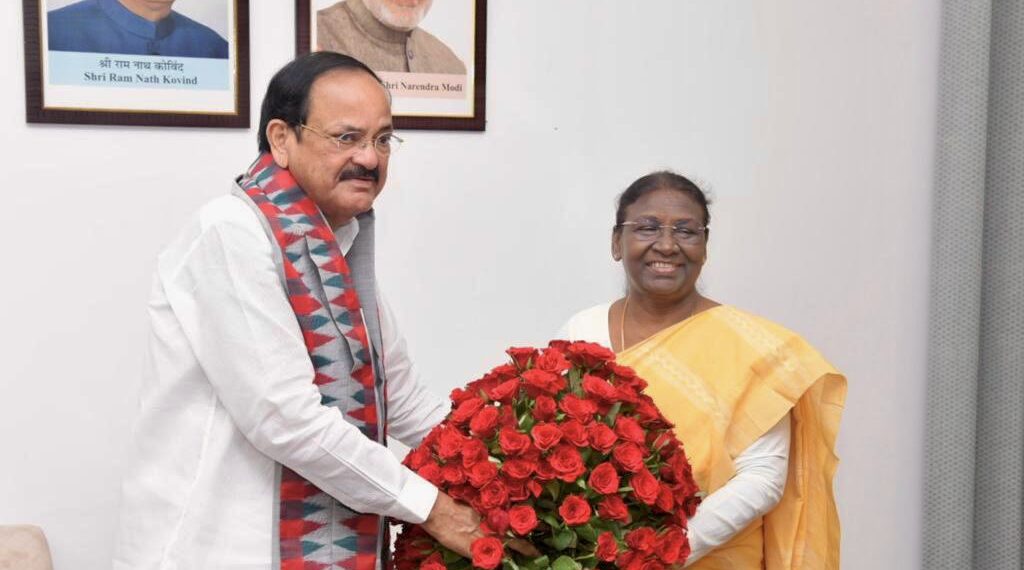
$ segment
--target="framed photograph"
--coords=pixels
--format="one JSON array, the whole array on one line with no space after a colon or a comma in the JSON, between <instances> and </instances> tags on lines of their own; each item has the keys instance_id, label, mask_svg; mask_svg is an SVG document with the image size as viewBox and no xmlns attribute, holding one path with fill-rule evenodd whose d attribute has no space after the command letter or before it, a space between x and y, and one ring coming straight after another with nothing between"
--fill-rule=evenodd
<instances>
[{"instance_id":1,"label":"framed photograph","mask_svg":"<svg viewBox=\"0 0 1024 570\"><path fill-rule=\"evenodd\" d=\"M365 63L379 75L391 92L396 128L409 129L454 130L485 130L486 47L487 0L296 0L296 50L299 54L319 50L330 50L350 55Z\"/></svg>"},{"instance_id":2,"label":"framed photograph","mask_svg":"<svg viewBox=\"0 0 1024 570\"><path fill-rule=\"evenodd\" d=\"M249 89L248 0L169 0L157 3L150 0L23 0L24 18L27 122L34 123L58 123L249 128L250 124Z\"/></svg>"}]
</instances>

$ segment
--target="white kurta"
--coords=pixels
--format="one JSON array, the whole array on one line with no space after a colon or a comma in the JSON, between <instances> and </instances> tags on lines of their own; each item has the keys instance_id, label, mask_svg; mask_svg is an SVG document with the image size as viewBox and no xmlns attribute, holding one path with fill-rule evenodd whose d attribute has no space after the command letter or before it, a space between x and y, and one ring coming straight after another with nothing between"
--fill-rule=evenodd
<instances>
[{"instance_id":1,"label":"white kurta","mask_svg":"<svg viewBox=\"0 0 1024 570\"><path fill-rule=\"evenodd\" d=\"M273 260L273 246L255 212L240 197L228 195L209 202L160 255L148 310L152 327L131 465L125 479L114 567L121 570L174 569L269 569L277 547L275 536L275 463L287 465L352 509L421 523L429 513L438 494L435 487L404 467L388 449L372 441L343 419L339 411L322 405L299 324L289 304ZM387 380L389 435L413 447L448 413L447 402L425 390L417 377L390 309L379 301L383 359ZM348 251L359 229L356 221L335 232L344 254Z\"/></svg>"},{"instance_id":2,"label":"white kurta","mask_svg":"<svg viewBox=\"0 0 1024 570\"><path fill-rule=\"evenodd\" d=\"M783 419L735 458L736 473L730 481L706 497L689 523L688 531L692 553L686 564L691 564L715 548L724 544L758 518L769 512L781 499L787 479L790 442L790 417L788 413ZM609 302L582 311L573 316L560 330L558 338L595 342L608 347L612 346L609 327Z\"/></svg>"}]
</instances>

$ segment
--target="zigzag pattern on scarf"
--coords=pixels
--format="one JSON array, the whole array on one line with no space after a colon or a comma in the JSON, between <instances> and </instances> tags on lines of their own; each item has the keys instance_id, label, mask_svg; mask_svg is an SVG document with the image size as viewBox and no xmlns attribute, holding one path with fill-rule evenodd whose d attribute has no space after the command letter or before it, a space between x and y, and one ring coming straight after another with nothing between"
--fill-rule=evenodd
<instances>
[{"instance_id":1,"label":"zigzag pattern on scarf","mask_svg":"<svg viewBox=\"0 0 1024 570\"><path fill-rule=\"evenodd\" d=\"M320 392L323 405L340 409L347 420L373 441L382 440L370 344L362 316L360 304L347 262L341 252L334 235L317 206L301 189L288 171L277 167L270 154L262 154L238 184L267 220L275 241L281 251L288 298L298 320L315 373L314 381ZM380 516L356 513L287 467L282 466L279 499L280 516L279 525L281 570L375 569L380 551ZM352 359L339 358L347 353Z\"/></svg>"}]
</instances>

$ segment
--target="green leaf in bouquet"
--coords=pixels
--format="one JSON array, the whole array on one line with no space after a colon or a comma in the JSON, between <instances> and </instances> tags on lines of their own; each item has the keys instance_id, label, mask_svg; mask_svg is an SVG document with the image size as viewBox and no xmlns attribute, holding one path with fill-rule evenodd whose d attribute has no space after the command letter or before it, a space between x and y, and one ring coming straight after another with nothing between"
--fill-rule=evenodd
<instances>
[{"instance_id":1,"label":"green leaf in bouquet","mask_svg":"<svg viewBox=\"0 0 1024 570\"><path fill-rule=\"evenodd\" d=\"M451 565L457 562L461 559L464 559L459 554L453 551L446 548L441 549L442 554L442 558L445 564L450 568L452 567Z\"/></svg>"},{"instance_id":2,"label":"green leaf in bouquet","mask_svg":"<svg viewBox=\"0 0 1024 570\"><path fill-rule=\"evenodd\" d=\"M507 557L502 560L502 567L506 570L520 570L520 568L511 557Z\"/></svg>"},{"instance_id":3,"label":"green leaf in bouquet","mask_svg":"<svg viewBox=\"0 0 1024 570\"><path fill-rule=\"evenodd\" d=\"M581 453L582 461L586 464L589 460L593 452L593 448L587 447L582 449L580 453Z\"/></svg>"},{"instance_id":4,"label":"green leaf in bouquet","mask_svg":"<svg viewBox=\"0 0 1024 570\"><path fill-rule=\"evenodd\" d=\"M571 558L572 557L562 555L552 563L551 568L554 570L581 570L581 565Z\"/></svg>"},{"instance_id":5,"label":"green leaf in bouquet","mask_svg":"<svg viewBox=\"0 0 1024 570\"><path fill-rule=\"evenodd\" d=\"M558 551L565 550L572 547L575 547L577 540L577 535L572 529L566 528L562 528L552 533L554 534L545 541L553 548Z\"/></svg>"},{"instance_id":6,"label":"green leaf in bouquet","mask_svg":"<svg viewBox=\"0 0 1024 570\"><path fill-rule=\"evenodd\" d=\"M546 523L550 526L552 530L556 530L562 528L562 524L552 512L545 512L538 515L539 519ZM540 504L538 502L538 507Z\"/></svg>"},{"instance_id":7,"label":"green leaf in bouquet","mask_svg":"<svg viewBox=\"0 0 1024 570\"><path fill-rule=\"evenodd\" d=\"M545 488L551 496L553 500L557 501L561 495L562 487L560 480L553 480L548 482L545 486Z\"/></svg>"},{"instance_id":8,"label":"green leaf in bouquet","mask_svg":"<svg viewBox=\"0 0 1024 570\"><path fill-rule=\"evenodd\" d=\"M556 511L558 506L555 502L542 496L536 500L535 503L536 510L552 511Z\"/></svg>"},{"instance_id":9,"label":"green leaf in bouquet","mask_svg":"<svg viewBox=\"0 0 1024 570\"><path fill-rule=\"evenodd\" d=\"M593 543L597 543L598 533L590 522L588 523L574 528L580 538L588 542Z\"/></svg>"},{"instance_id":10,"label":"green leaf in bouquet","mask_svg":"<svg viewBox=\"0 0 1024 570\"><path fill-rule=\"evenodd\" d=\"M622 404L621 402L617 402L612 405L605 417L604 422L610 427L614 427L615 420L621 408Z\"/></svg>"},{"instance_id":11,"label":"green leaf in bouquet","mask_svg":"<svg viewBox=\"0 0 1024 570\"><path fill-rule=\"evenodd\" d=\"M525 570L547 570L550 566L550 559L546 554L528 561L521 566Z\"/></svg>"}]
</instances>

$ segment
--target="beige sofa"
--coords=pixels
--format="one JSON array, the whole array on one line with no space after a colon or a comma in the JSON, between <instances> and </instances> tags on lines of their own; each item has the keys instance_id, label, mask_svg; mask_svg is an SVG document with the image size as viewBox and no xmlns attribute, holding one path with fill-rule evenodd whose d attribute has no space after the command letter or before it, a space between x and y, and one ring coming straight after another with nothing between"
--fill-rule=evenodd
<instances>
[{"instance_id":1,"label":"beige sofa","mask_svg":"<svg viewBox=\"0 0 1024 570\"><path fill-rule=\"evenodd\" d=\"M49 548L44 533L39 527L28 525L0 525L0 570L53 570Z\"/></svg>"}]
</instances>

